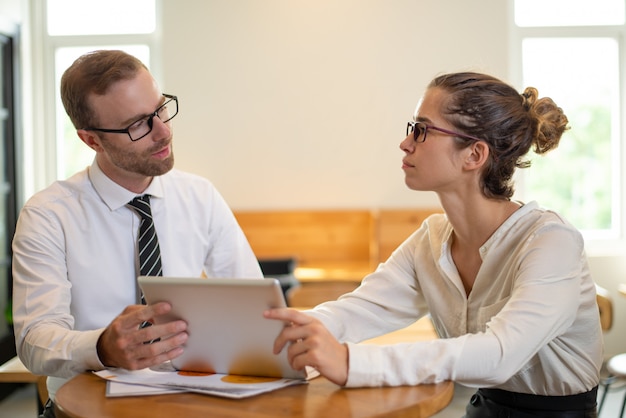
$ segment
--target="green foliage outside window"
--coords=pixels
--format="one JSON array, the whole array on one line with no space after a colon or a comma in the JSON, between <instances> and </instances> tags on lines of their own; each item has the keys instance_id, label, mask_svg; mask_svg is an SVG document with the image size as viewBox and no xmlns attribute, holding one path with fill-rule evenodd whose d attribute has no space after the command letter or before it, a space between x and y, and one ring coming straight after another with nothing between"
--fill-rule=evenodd
<instances>
[{"instance_id":1,"label":"green foliage outside window","mask_svg":"<svg viewBox=\"0 0 626 418\"><path fill-rule=\"evenodd\" d=\"M588 106L570 110L568 114L571 129L564 134L558 148L543 156L532 155L532 165L527 173L528 189L532 191L532 199L538 201L540 205L556 211L578 228L584 230L593 230L610 229L612 220L611 181L611 119L608 109L598 106Z\"/></svg>"}]
</instances>

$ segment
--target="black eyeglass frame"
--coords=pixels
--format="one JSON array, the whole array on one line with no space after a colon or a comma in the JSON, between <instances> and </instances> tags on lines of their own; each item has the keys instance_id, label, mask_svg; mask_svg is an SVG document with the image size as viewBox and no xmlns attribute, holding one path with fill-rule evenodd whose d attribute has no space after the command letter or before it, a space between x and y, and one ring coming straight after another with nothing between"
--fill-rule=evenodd
<instances>
[{"instance_id":1,"label":"black eyeglass frame","mask_svg":"<svg viewBox=\"0 0 626 418\"><path fill-rule=\"evenodd\" d=\"M466 139L476 141L484 141L484 139L478 138L473 136L460 133L441 128L418 121L408 121L407 126L406 136L413 132L413 138L416 143L420 143L425 141L427 135L428 129L430 129L444 133L448 135ZM421 140L419 140L420 134L420 129L415 129L416 125L423 126L423 136Z\"/></svg>"},{"instance_id":2,"label":"black eyeglass frame","mask_svg":"<svg viewBox=\"0 0 626 418\"><path fill-rule=\"evenodd\" d=\"M170 122L178 113L179 109L177 96L163 93L162 96L169 100L167 100L152 113L141 118L133 122L124 129L113 129L89 127L90 128L82 128L85 130L109 133L124 133L128 135L131 141L135 142L147 136L153 130L153 117L159 117L163 123ZM131 136L130 129L133 125L142 120L147 119L149 130L145 134L135 139ZM176 111L166 120L161 119L158 115L159 111L173 101L176 105Z\"/></svg>"}]
</instances>

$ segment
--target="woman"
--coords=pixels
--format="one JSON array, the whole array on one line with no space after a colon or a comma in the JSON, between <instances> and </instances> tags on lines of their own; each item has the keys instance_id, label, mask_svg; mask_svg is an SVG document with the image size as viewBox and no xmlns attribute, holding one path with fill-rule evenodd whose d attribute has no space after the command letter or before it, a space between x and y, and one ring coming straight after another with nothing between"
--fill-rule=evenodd
<instances>
[{"instance_id":1,"label":"woman","mask_svg":"<svg viewBox=\"0 0 626 418\"><path fill-rule=\"evenodd\" d=\"M602 358L602 338L594 284L590 276L581 234L559 215L536 204L512 201L514 170L530 166L524 157L531 148L540 155L556 147L569 120L550 98L538 98L537 89L527 88L522 95L510 86L491 76L474 73L457 73L438 76L429 85L400 146L405 154L402 166L409 189L435 191L446 214L430 216L375 272L367 276L357 290L306 312L284 309L267 310L266 317L291 322L276 339L275 352L287 347L292 366L298 370L309 364L336 384L348 386L413 385L448 380L479 388L467 407L467 417L596 417L596 394ZM429 313L440 340L384 346L353 344L408 325Z\"/></svg>"}]
</instances>

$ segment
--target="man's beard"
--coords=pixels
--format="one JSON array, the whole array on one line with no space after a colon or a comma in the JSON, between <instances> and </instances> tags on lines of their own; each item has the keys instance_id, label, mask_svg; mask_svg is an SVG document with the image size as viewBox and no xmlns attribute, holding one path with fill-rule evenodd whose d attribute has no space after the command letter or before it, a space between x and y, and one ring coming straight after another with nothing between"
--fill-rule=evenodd
<instances>
[{"instance_id":1,"label":"man's beard","mask_svg":"<svg viewBox=\"0 0 626 418\"><path fill-rule=\"evenodd\" d=\"M170 147L170 154L165 159L159 160L152 158L152 154L162 149L168 142L158 144L139 154L131 152L127 149L123 150L112 146L110 144L106 147L110 157L111 162L117 167L126 171L152 177L161 175L166 173L172 169L174 165L174 160L173 147L171 141L169 141Z\"/></svg>"}]
</instances>

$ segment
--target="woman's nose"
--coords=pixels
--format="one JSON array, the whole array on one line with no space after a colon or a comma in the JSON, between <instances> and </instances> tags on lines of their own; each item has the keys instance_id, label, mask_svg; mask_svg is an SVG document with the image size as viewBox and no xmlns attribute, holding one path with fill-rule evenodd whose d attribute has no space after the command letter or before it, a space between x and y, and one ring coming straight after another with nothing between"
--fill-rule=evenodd
<instances>
[{"instance_id":1,"label":"woman's nose","mask_svg":"<svg viewBox=\"0 0 626 418\"><path fill-rule=\"evenodd\" d=\"M415 147L415 142L413 138L413 134L411 132L400 144L400 149L405 152L405 153L410 154L414 151Z\"/></svg>"}]
</instances>

